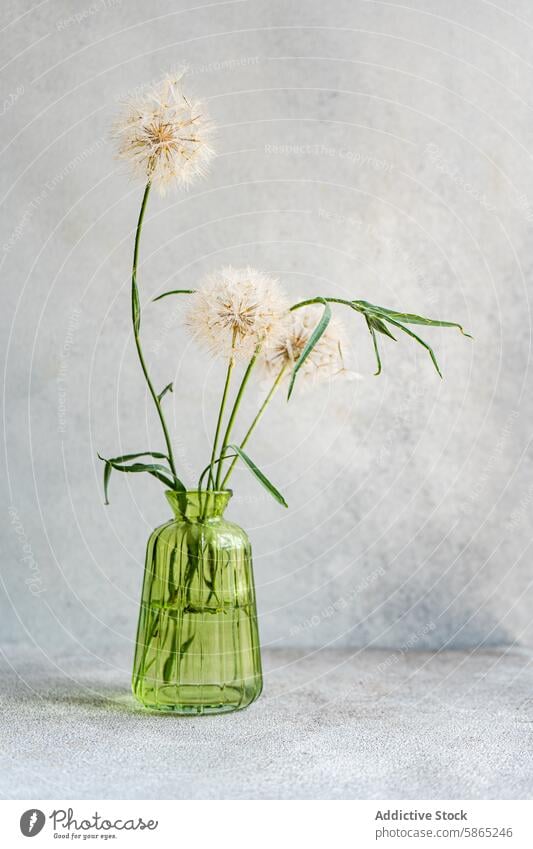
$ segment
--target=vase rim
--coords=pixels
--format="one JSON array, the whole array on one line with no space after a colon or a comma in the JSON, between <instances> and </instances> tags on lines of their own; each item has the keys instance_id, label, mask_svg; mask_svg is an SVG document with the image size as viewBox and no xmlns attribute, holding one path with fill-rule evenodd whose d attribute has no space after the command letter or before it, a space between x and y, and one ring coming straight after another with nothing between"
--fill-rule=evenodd
<instances>
[{"instance_id":1,"label":"vase rim","mask_svg":"<svg viewBox=\"0 0 533 849\"><path fill-rule=\"evenodd\" d=\"M221 518L233 494L231 489L219 490L201 490L195 489L181 492L174 490L166 490L165 495L176 517L183 517L189 520L197 520L201 512L203 519Z\"/></svg>"},{"instance_id":2,"label":"vase rim","mask_svg":"<svg viewBox=\"0 0 533 849\"><path fill-rule=\"evenodd\" d=\"M198 495L199 493L203 496L208 494L214 496L228 495L231 496L233 495L233 490L229 489L217 490L209 490L203 489L199 490L197 488L193 489L188 489L181 493L176 490L168 489L167 488L166 493L173 496L175 495L179 496L180 494L191 495Z\"/></svg>"}]
</instances>

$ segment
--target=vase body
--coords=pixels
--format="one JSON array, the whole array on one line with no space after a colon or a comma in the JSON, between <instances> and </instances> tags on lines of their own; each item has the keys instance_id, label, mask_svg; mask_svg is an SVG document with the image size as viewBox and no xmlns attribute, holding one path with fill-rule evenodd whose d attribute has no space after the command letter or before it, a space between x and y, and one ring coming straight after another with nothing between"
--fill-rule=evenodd
<instances>
[{"instance_id":1,"label":"vase body","mask_svg":"<svg viewBox=\"0 0 533 849\"><path fill-rule=\"evenodd\" d=\"M148 708L182 714L222 713L243 708L258 698L262 689L262 673L250 541L242 529L224 518L223 513L231 495L230 491L203 494L194 491L181 494L167 491L167 497L176 517L153 532L148 542L132 682L134 695Z\"/></svg>"}]
</instances>

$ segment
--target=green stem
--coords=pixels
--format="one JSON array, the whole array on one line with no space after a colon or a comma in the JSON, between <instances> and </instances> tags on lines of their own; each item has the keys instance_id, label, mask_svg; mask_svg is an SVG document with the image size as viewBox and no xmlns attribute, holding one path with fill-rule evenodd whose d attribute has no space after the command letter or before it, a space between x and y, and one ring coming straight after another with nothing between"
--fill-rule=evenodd
<instances>
[{"instance_id":1,"label":"green stem","mask_svg":"<svg viewBox=\"0 0 533 849\"><path fill-rule=\"evenodd\" d=\"M229 389L231 378L235 363L234 354L234 350L236 334L234 330L232 341L231 353L228 365L224 387L217 420L216 428L211 456L208 480L207 485L207 489L215 487L213 471L223 417Z\"/></svg>"},{"instance_id":2,"label":"green stem","mask_svg":"<svg viewBox=\"0 0 533 849\"><path fill-rule=\"evenodd\" d=\"M249 362L240 385L228 422L225 433L223 438L220 456L223 457L231 435L232 430L242 397L247 384L262 347L262 342L257 345L253 356ZM222 475L222 463L220 463L217 473L215 487L218 491Z\"/></svg>"},{"instance_id":3,"label":"green stem","mask_svg":"<svg viewBox=\"0 0 533 849\"><path fill-rule=\"evenodd\" d=\"M322 305L324 301L331 303L344 304L352 307L355 302L344 299L331 297L317 297L309 299L297 303L290 307L290 311L293 311L302 307L322 303ZM358 309L355 306L354 309Z\"/></svg>"},{"instance_id":4,"label":"green stem","mask_svg":"<svg viewBox=\"0 0 533 849\"><path fill-rule=\"evenodd\" d=\"M169 463L173 476L177 477L171 442L159 399L150 378L142 350L140 339L141 310L137 282L137 271L140 239L145 212L152 183L148 182L145 188L136 231L135 240L132 273L132 285L131 296L133 328L136 348L143 373L158 414L166 443Z\"/></svg>"},{"instance_id":5,"label":"green stem","mask_svg":"<svg viewBox=\"0 0 533 849\"><path fill-rule=\"evenodd\" d=\"M250 437L277 389L287 369L287 365L284 365L277 376L273 384L249 428L240 445L241 449L245 447ZM231 475L239 457L235 456L222 482L221 487L222 491L226 488L228 480Z\"/></svg>"}]
</instances>

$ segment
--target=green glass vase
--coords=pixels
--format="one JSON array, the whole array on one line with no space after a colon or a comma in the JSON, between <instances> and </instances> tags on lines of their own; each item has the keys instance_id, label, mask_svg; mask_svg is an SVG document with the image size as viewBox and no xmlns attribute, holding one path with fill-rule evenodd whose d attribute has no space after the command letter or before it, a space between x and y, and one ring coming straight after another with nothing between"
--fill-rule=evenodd
<instances>
[{"instance_id":1,"label":"green glass vase","mask_svg":"<svg viewBox=\"0 0 533 849\"><path fill-rule=\"evenodd\" d=\"M262 688L262 673L250 542L244 530L224 518L223 514L231 496L231 491L178 493L168 490L167 497L176 517L155 530L149 538L136 643L132 685L134 694L147 708L181 714L223 713L244 708L260 696Z\"/></svg>"}]
</instances>

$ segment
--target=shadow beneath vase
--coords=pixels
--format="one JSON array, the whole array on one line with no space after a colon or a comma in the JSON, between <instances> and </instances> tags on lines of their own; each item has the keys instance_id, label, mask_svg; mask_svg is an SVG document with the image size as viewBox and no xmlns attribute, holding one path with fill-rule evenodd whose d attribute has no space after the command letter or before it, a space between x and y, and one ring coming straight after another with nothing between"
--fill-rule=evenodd
<instances>
[{"instance_id":1,"label":"shadow beneath vase","mask_svg":"<svg viewBox=\"0 0 533 849\"><path fill-rule=\"evenodd\" d=\"M52 682L47 682L47 687L40 692L36 691L26 695L23 701L41 705L46 704L55 708L66 709L75 708L87 713L102 713L135 716L189 719L197 718L199 714L181 714L172 711L152 709L144 706L126 688L120 689L104 685L98 682L88 682L85 690L78 684L70 686L64 681L56 685Z\"/></svg>"}]
</instances>

